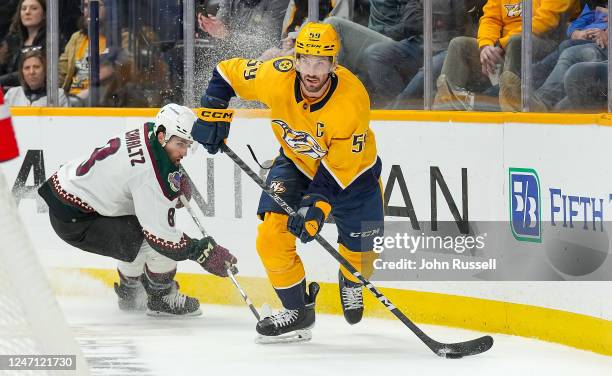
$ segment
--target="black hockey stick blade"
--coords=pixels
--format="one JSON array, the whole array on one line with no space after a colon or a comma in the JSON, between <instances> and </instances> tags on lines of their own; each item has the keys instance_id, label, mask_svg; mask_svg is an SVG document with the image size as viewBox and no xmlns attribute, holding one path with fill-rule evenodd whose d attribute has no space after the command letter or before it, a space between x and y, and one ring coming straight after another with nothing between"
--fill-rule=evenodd
<instances>
[{"instance_id":1,"label":"black hockey stick blade","mask_svg":"<svg viewBox=\"0 0 612 376\"><path fill-rule=\"evenodd\" d=\"M476 355L484 352L490 349L493 345L493 338L488 335L468 341L448 344L436 342L430 345L429 346L438 356L453 359L461 358L465 356Z\"/></svg>"}]
</instances>

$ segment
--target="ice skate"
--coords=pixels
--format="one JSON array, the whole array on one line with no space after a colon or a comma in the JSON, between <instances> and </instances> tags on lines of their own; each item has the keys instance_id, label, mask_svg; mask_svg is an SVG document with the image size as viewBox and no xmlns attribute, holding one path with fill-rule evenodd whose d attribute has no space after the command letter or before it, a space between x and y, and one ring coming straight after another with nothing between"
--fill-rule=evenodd
<instances>
[{"instance_id":1,"label":"ice skate","mask_svg":"<svg viewBox=\"0 0 612 376\"><path fill-rule=\"evenodd\" d=\"M309 341L312 337L310 329L315 325L315 307L316 297L320 288L316 281L309 284L309 293L306 297L306 304L304 308L292 310L285 309L273 315L264 318L257 324L256 329L259 334L255 341L260 344L288 343Z\"/></svg>"},{"instance_id":2,"label":"ice skate","mask_svg":"<svg viewBox=\"0 0 612 376\"><path fill-rule=\"evenodd\" d=\"M340 298L344 316L347 322L352 325L361 321L364 309L363 298L362 285L351 281L345 278L339 270L339 286Z\"/></svg>"},{"instance_id":3,"label":"ice skate","mask_svg":"<svg viewBox=\"0 0 612 376\"><path fill-rule=\"evenodd\" d=\"M179 290L178 282L171 281L171 285L165 288L154 288L147 280L146 276L142 280L148 295L147 307L146 314L150 316L159 317L187 317L198 316L202 314L199 305L198 299L182 294Z\"/></svg>"},{"instance_id":4,"label":"ice skate","mask_svg":"<svg viewBox=\"0 0 612 376\"><path fill-rule=\"evenodd\" d=\"M131 311L144 312L147 307L147 302L148 296L140 280L132 284L125 283L122 281L119 283L114 283L114 290L118 297L118 305L121 310L126 311Z\"/></svg>"}]
</instances>

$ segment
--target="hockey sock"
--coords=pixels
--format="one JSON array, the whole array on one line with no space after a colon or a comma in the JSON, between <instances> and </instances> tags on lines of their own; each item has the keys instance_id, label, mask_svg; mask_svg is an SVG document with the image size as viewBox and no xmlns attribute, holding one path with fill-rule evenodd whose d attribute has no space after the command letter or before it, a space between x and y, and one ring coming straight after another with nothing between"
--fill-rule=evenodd
<instances>
[{"instance_id":1,"label":"hockey sock","mask_svg":"<svg viewBox=\"0 0 612 376\"><path fill-rule=\"evenodd\" d=\"M157 292L162 292L172 287L173 280L176 273L176 268L170 271L165 273L155 273L150 270L146 264L145 266L145 271L144 275L146 279L146 285L148 292L152 293Z\"/></svg>"},{"instance_id":2,"label":"hockey sock","mask_svg":"<svg viewBox=\"0 0 612 376\"><path fill-rule=\"evenodd\" d=\"M304 307L305 281L305 274L302 262L296 251L295 238L287 229L287 223L288 215L268 212L264 215L264 221L259 225L256 245L258 253L266 270L269 279L284 307L288 309L296 309Z\"/></svg>"},{"instance_id":3,"label":"hockey sock","mask_svg":"<svg viewBox=\"0 0 612 376\"><path fill-rule=\"evenodd\" d=\"M377 256L376 252L370 251L365 251L361 252L357 251L352 251L345 247L344 245L340 244L339 249L340 254L352 265L367 279L373 274L373 263ZM348 280L357 284L362 284L358 279L342 266L339 267L344 277Z\"/></svg>"},{"instance_id":4,"label":"hockey sock","mask_svg":"<svg viewBox=\"0 0 612 376\"><path fill-rule=\"evenodd\" d=\"M119 275L121 285L132 288L137 287L140 283L140 276L127 276L122 273L118 268L117 271Z\"/></svg>"},{"instance_id":5,"label":"hockey sock","mask_svg":"<svg viewBox=\"0 0 612 376\"><path fill-rule=\"evenodd\" d=\"M288 288L275 288L276 293L281 301L284 308L293 310L298 309L304 308L305 304L305 293L306 283L304 279L297 284Z\"/></svg>"}]
</instances>

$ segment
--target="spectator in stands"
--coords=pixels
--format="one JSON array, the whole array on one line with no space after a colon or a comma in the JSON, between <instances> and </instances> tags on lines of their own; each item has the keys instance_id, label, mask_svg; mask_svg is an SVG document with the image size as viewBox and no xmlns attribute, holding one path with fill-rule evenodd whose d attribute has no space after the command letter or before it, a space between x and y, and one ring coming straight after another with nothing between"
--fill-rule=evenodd
<instances>
[{"instance_id":1,"label":"spectator in stands","mask_svg":"<svg viewBox=\"0 0 612 376\"><path fill-rule=\"evenodd\" d=\"M0 6L0 75L5 74L8 68L8 61L9 53L8 44L5 39L8 33L12 18L14 16L19 0L5 0Z\"/></svg>"},{"instance_id":2,"label":"spectator in stands","mask_svg":"<svg viewBox=\"0 0 612 376\"><path fill-rule=\"evenodd\" d=\"M370 0L355 0L353 13L350 19L354 22L366 27L368 26L370 14Z\"/></svg>"},{"instance_id":3,"label":"spectator in stands","mask_svg":"<svg viewBox=\"0 0 612 376\"><path fill-rule=\"evenodd\" d=\"M72 35L59 59L58 70L60 87L70 96L76 96L83 90L89 89L89 64L87 59L88 55L89 41L88 34L89 12L89 0L83 0L83 16L80 22L80 30L72 34ZM99 50L101 54L107 48L104 34L106 13L104 1L100 0L99 5L100 33L99 42Z\"/></svg>"},{"instance_id":4,"label":"spectator in stands","mask_svg":"<svg viewBox=\"0 0 612 376\"><path fill-rule=\"evenodd\" d=\"M281 40L281 44L280 48L277 47L273 47L265 51L256 60L264 61L272 59L283 56L290 56L294 54L294 50L296 38L298 34L297 30L289 33Z\"/></svg>"},{"instance_id":5,"label":"spectator in stands","mask_svg":"<svg viewBox=\"0 0 612 376\"><path fill-rule=\"evenodd\" d=\"M434 53L432 59L432 77L435 81L440 74L446 55L448 44L451 39L458 35L476 36L478 21L482 14L483 7L487 0L466 0L460 1L450 0L448 5L439 9L434 8L433 20L434 28L433 32L434 46ZM412 109L414 110L423 109L424 101L424 67L421 67L418 72L410 81L389 107L392 109ZM462 9L466 12L461 17L457 12ZM436 53L436 45L445 48ZM436 91L434 85L433 92L434 96Z\"/></svg>"},{"instance_id":6,"label":"spectator in stands","mask_svg":"<svg viewBox=\"0 0 612 376\"><path fill-rule=\"evenodd\" d=\"M259 56L266 50L276 45L281 38L282 24L290 0L222 0L216 16L198 13L198 21L199 27L213 37L221 40L217 58L212 58L215 62L230 56L240 56L246 58L255 58Z\"/></svg>"},{"instance_id":7,"label":"spectator in stands","mask_svg":"<svg viewBox=\"0 0 612 376\"><path fill-rule=\"evenodd\" d=\"M308 15L308 0L290 0L283 23L280 47L271 47L266 51L257 59L263 61L282 56L293 55L295 43L295 39L301 27L307 19ZM350 20L353 12L354 0L339 0L335 1L329 0L320 0L319 5L319 15L318 19L322 20L328 17L334 16L344 18Z\"/></svg>"},{"instance_id":8,"label":"spectator in stands","mask_svg":"<svg viewBox=\"0 0 612 376\"><path fill-rule=\"evenodd\" d=\"M374 63L380 54L377 50L367 51L371 46L383 42L404 41L401 43L392 45L394 50L389 53L411 60L417 59L415 73L420 66L423 58L418 53L422 43L423 17L422 0L370 0L370 16L367 27L340 17L331 17L323 21L334 26L341 40L341 48L339 56L339 64L346 67L357 75L364 84L369 93L374 106L381 101L378 96L384 97L385 91L375 89L382 87L378 82L371 82L369 74L373 64L377 68L381 68ZM370 63L364 60L375 54ZM399 94L400 88L395 94Z\"/></svg>"},{"instance_id":9,"label":"spectator in stands","mask_svg":"<svg viewBox=\"0 0 612 376\"><path fill-rule=\"evenodd\" d=\"M564 83L565 91L567 95L562 101L557 104L557 109L568 112L607 112L608 76L608 61L600 62L585 62L577 63L571 66L565 75Z\"/></svg>"},{"instance_id":10,"label":"spectator in stands","mask_svg":"<svg viewBox=\"0 0 612 376\"><path fill-rule=\"evenodd\" d=\"M20 0L18 6L9 29L9 33L5 39L8 49L8 54L6 57L6 65L5 70L0 77L0 86L7 87L19 86L19 79L18 66L21 55L33 50L40 50L44 51L46 42L46 0Z\"/></svg>"},{"instance_id":11,"label":"spectator in stands","mask_svg":"<svg viewBox=\"0 0 612 376\"><path fill-rule=\"evenodd\" d=\"M505 97L502 93L507 82L506 72L511 72L516 76L520 75L521 57L522 2L517 0L490 0L485 4L479 26L477 38L458 37L451 40L441 74L437 81L437 92L433 109L445 109L468 110L474 109L474 92L483 92L499 80L500 90L500 100ZM561 37L556 36L567 12L579 14L579 3L575 0L541 0L533 2L533 11L532 28L534 33L533 42L533 57L537 62L556 48Z\"/></svg>"},{"instance_id":12,"label":"spectator in stands","mask_svg":"<svg viewBox=\"0 0 612 376\"><path fill-rule=\"evenodd\" d=\"M170 87L169 67L159 48L159 38L155 31L150 26L141 26L134 37L134 45L129 54L132 71L130 82L139 88L145 95L150 107L161 107L165 100L169 100L168 96ZM121 34L123 51L126 52L129 46L129 32L125 29Z\"/></svg>"},{"instance_id":13,"label":"spectator in stands","mask_svg":"<svg viewBox=\"0 0 612 376\"><path fill-rule=\"evenodd\" d=\"M151 84L159 86L154 96L155 104L160 103L159 92L166 88L162 86L165 78L165 65L160 58L152 58L147 71L135 73L133 65L133 57L127 50L129 34L126 30L121 33L121 44L123 48L109 46L106 34L106 8L103 0L99 2L100 27L99 49L100 57L100 71L99 106L126 107L148 107L149 103L142 87ZM89 97L89 39L88 35L89 1L83 0L83 16L80 29L72 35L59 59L59 80L73 106L85 106ZM150 28L141 26L137 37L140 46L140 38L147 38L151 41L156 37ZM128 97L129 92L134 94L133 98ZM136 80L143 80L137 85Z\"/></svg>"},{"instance_id":14,"label":"spectator in stands","mask_svg":"<svg viewBox=\"0 0 612 376\"><path fill-rule=\"evenodd\" d=\"M123 49L115 48L100 56L100 96L101 100L99 106L102 107L150 107L147 99L140 85L137 84L135 78L132 74L134 71L132 67L133 62L127 51Z\"/></svg>"},{"instance_id":15,"label":"spectator in stands","mask_svg":"<svg viewBox=\"0 0 612 376\"><path fill-rule=\"evenodd\" d=\"M39 50L24 53L20 59L18 72L21 86L14 87L8 90L5 97L6 103L10 106L42 107L48 105L46 85L46 72L45 55ZM70 105L62 89L58 89L59 93L59 107L66 107Z\"/></svg>"},{"instance_id":16,"label":"spectator in stands","mask_svg":"<svg viewBox=\"0 0 612 376\"><path fill-rule=\"evenodd\" d=\"M308 18L308 0L290 0L283 23L283 31L282 35L283 39L289 32L297 32ZM353 16L354 0L319 0L319 20L334 16L343 18L349 20L351 20Z\"/></svg>"},{"instance_id":17,"label":"spectator in stands","mask_svg":"<svg viewBox=\"0 0 612 376\"><path fill-rule=\"evenodd\" d=\"M0 40L0 72L6 72L7 68L8 58L9 54L9 50L7 42L4 40Z\"/></svg>"},{"instance_id":18,"label":"spectator in stands","mask_svg":"<svg viewBox=\"0 0 612 376\"><path fill-rule=\"evenodd\" d=\"M367 87L367 73L362 61L366 49L377 42L397 41L422 34L422 8L420 0L370 0L370 15L367 27L340 17L330 17L323 21L332 24L340 37L341 48L338 60L340 64L346 67L360 77Z\"/></svg>"},{"instance_id":19,"label":"spectator in stands","mask_svg":"<svg viewBox=\"0 0 612 376\"><path fill-rule=\"evenodd\" d=\"M586 2L579 17L570 24L567 31L567 38L574 39L593 40L596 32L607 28L608 21L607 0L592 0Z\"/></svg>"},{"instance_id":20,"label":"spectator in stands","mask_svg":"<svg viewBox=\"0 0 612 376\"><path fill-rule=\"evenodd\" d=\"M59 24L59 49L62 51L73 33L79 29L79 23L82 16L81 0L58 0Z\"/></svg>"},{"instance_id":21,"label":"spectator in stands","mask_svg":"<svg viewBox=\"0 0 612 376\"><path fill-rule=\"evenodd\" d=\"M245 58L258 59L270 48L277 47L281 38L283 21L289 4L289 0L221 0L216 15L199 12L197 18L199 28L212 37L213 46L200 51L196 51L196 64L197 70L195 80L196 92L202 92L210 79L214 67L219 61L238 56ZM236 99L232 105L236 107L253 107L253 103Z\"/></svg>"},{"instance_id":22,"label":"spectator in stands","mask_svg":"<svg viewBox=\"0 0 612 376\"><path fill-rule=\"evenodd\" d=\"M416 76L423 64L423 41L420 33L399 41L390 40L373 44L365 50L363 57L363 63L369 76L367 81L373 90L372 101L374 106L394 106L397 97ZM434 76L439 75L444 59L445 53L439 53L445 50L451 38L465 33L467 14L464 0L432 0L433 16L433 27ZM423 74L410 86L404 95L410 99L422 103L423 93ZM417 14L422 28L422 8L417 7Z\"/></svg>"},{"instance_id":23,"label":"spectator in stands","mask_svg":"<svg viewBox=\"0 0 612 376\"><path fill-rule=\"evenodd\" d=\"M11 20L16 11L19 0L5 0L0 6L0 41L4 39L8 32L10 26Z\"/></svg>"},{"instance_id":24,"label":"spectator in stands","mask_svg":"<svg viewBox=\"0 0 612 376\"><path fill-rule=\"evenodd\" d=\"M402 39L398 41L390 39L372 44L364 50L361 60L368 77L365 83L369 93L373 108L386 107L402 90L423 64L423 15L422 0L413 0L405 2L407 7L403 9L404 23L393 28L393 36L403 32ZM434 0L433 8L441 8L443 0Z\"/></svg>"},{"instance_id":25,"label":"spectator in stands","mask_svg":"<svg viewBox=\"0 0 612 376\"><path fill-rule=\"evenodd\" d=\"M142 90L135 85L131 74L132 70L132 62L130 57L126 50L119 48L112 48L104 51L100 54L100 71L99 76L100 80L99 95L100 100L98 104L99 107L148 107L148 103ZM78 93L75 98L79 103L80 106L84 106L90 94L90 87Z\"/></svg>"},{"instance_id":26,"label":"spectator in stands","mask_svg":"<svg viewBox=\"0 0 612 376\"><path fill-rule=\"evenodd\" d=\"M546 112L554 109L557 104L566 96L566 86L568 83L566 75L575 64L588 62L591 63L603 62L608 60L608 34L607 29L603 30L599 30L593 34L595 43L583 44L570 47L563 51L554 69L542 86L530 95L530 110L538 112ZM569 86L573 86L575 79L570 81Z\"/></svg>"},{"instance_id":27,"label":"spectator in stands","mask_svg":"<svg viewBox=\"0 0 612 376\"><path fill-rule=\"evenodd\" d=\"M587 0L579 17L570 23L567 29L567 35L568 39L562 42L557 49L540 61L533 65L532 70L532 87L537 88L541 87L552 73L564 51L569 47L585 44L593 44L601 31L607 29L607 19L608 15L607 8L607 0ZM521 85L520 77L511 72L504 73L506 85L504 91L500 93L500 103L503 111L520 111L520 105ZM558 101L565 95L560 88L564 87L562 82L563 78L557 73L552 79L556 81L557 93L547 101ZM537 98L534 104L539 110L544 110ZM570 69L566 64L564 70Z\"/></svg>"}]
</instances>

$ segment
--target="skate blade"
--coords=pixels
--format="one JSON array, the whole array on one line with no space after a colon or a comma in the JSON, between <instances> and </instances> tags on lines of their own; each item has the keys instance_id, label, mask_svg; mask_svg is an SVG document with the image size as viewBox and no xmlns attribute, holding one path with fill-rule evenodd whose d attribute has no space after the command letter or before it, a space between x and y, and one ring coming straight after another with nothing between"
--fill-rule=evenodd
<instances>
[{"instance_id":1,"label":"skate blade","mask_svg":"<svg viewBox=\"0 0 612 376\"><path fill-rule=\"evenodd\" d=\"M255 339L255 343L260 344L270 344L289 343L293 343L306 342L312 340L312 334L310 329L303 329L287 333L277 336L268 336L258 335Z\"/></svg>"},{"instance_id":2,"label":"skate blade","mask_svg":"<svg viewBox=\"0 0 612 376\"><path fill-rule=\"evenodd\" d=\"M147 316L161 318L170 318L168 319L179 318L177 319L188 317L196 317L202 315L202 311L199 309L193 312L188 313L180 315L176 314L172 314L167 312L158 311L154 311L147 308L146 313Z\"/></svg>"},{"instance_id":3,"label":"skate blade","mask_svg":"<svg viewBox=\"0 0 612 376\"><path fill-rule=\"evenodd\" d=\"M131 313L142 313L146 311L147 311L147 304L146 300L141 303L133 304L122 304L120 301L118 304L119 309L124 312Z\"/></svg>"},{"instance_id":4,"label":"skate blade","mask_svg":"<svg viewBox=\"0 0 612 376\"><path fill-rule=\"evenodd\" d=\"M120 311L123 313L130 315L134 315L141 314L146 312L146 307L144 308L125 308L119 307Z\"/></svg>"}]
</instances>

